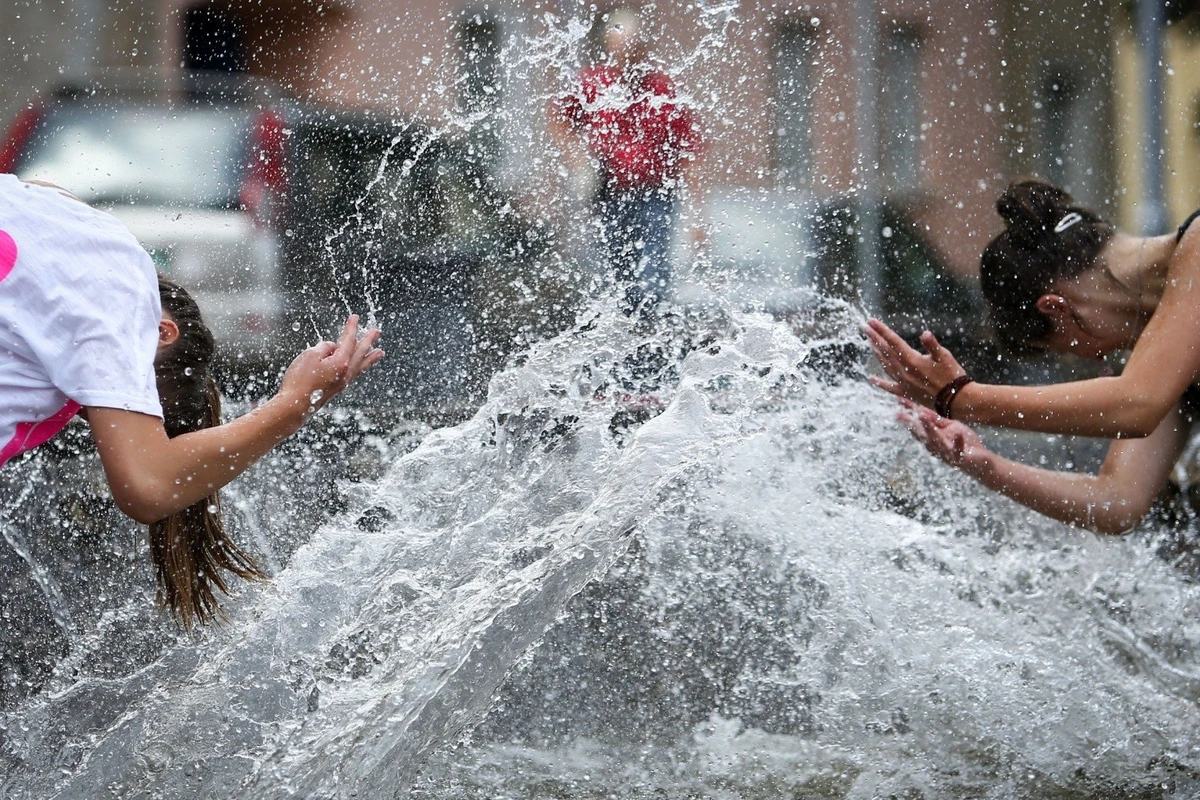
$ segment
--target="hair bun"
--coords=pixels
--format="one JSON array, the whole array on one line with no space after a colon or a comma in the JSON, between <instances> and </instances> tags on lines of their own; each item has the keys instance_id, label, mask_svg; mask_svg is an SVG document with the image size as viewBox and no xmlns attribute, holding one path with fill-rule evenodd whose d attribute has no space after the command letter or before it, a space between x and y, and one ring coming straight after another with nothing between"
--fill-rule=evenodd
<instances>
[{"instance_id":1,"label":"hair bun","mask_svg":"<svg viewBox=\"0 0 1200 800\"><path fill-rule=\"evenodd\" d=\"M1031 180L1011 184L997 200L996 210L1005 221L1010 230L1017 232L1039 232L1052 229L1074 206L1074 201L1069 193L1057 186L1041 181Z\"/></svg>"},{"instance_id":2,"label":"hair bun","mask_svg":"<svg viewBox=\"0 0 1200 800\"><path fill-rule=\"evenodd\" d=\"M1067 191L1043 181L1029 180L1010 185L996 202L996 210L1009 226L986 246L980 262L980 286L991 311L992 323L999 339L1008 350L1022 350L1028 343L1043 341L1052 329L1051 321L1037 308L1037 300L1059 281L1073 278L1093 265L1115 232L1115 228L1090 209L1078 205Z\"/></svg>"}]
</instances>

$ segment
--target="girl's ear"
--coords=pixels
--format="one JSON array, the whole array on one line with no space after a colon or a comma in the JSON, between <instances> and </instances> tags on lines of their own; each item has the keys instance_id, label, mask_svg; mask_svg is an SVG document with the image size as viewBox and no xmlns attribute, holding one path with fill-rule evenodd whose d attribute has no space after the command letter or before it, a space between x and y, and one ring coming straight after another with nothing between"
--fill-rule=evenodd
<instances>
[{"instance_id":1,"label":"girl's ear","mask_svg":"<svg viewBox=\"0 0 1200 800\"><path fill-rule=\"evenodd\" d=\"M1069 316L1071 309L1066 299L1059 294L1047 293L1039 297L1035 304L1038 311L1056 321L1062 318Z\"/></svg>"},{"instance_id":2,"label":"girl's ear","mask_svg":"<svg viewBox=\"0 0 1200 800\"><path fill-rule=\"evenodd\" d=\"M176 322L170 318L164 317L160 322L158 328L158 349L161 350L174 344L178 339L180 335L180 331Z\"/></svg>"}]
</instances>

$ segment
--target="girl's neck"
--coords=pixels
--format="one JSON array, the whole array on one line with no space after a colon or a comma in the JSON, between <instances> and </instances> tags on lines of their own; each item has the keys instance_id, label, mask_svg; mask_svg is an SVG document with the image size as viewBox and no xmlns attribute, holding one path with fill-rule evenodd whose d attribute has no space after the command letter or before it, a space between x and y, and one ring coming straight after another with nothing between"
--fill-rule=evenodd
<instances>
[{"instance_id":1,"label":"girl's neck","mask_svg":"<svg viewBox=\"0 0 1200 800\"><path fill-rule=\"evenodd\" d=\"M1175 234L1146 237L1136 237L1118 233L1109 244L1102 257L1103 268L1116 284L1137 313L1149 316L1157 306L1162 297L1168 278L1168 267L1176 246Z\"/></svg>"}]
</instances>

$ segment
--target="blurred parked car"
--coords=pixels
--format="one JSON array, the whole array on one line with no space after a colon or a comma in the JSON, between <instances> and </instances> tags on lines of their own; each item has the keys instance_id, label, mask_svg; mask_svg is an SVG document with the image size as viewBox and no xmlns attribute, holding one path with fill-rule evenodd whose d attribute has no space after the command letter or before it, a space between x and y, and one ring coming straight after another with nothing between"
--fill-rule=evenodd
<instances>
[{"instance_id":1,"label":"blurred parked car","mask_svg":"<svg viewBox=\"0 0 1200 800\"><path fill-rule=\"evenodd\" d=\"M282 198L286 193L285 145L286 127L295 108L252 102L236 93L168 98L155 91L64 90L24 109L10 127L0 153L0 171L61 185L84 201L107 210L122 220L150 253L160 269L191 289L222 346L261 356L268 354L282 323L279 246Z\"/></svg>"},{"instance_id":2,"label":"blurred parked car","mask_svg":"<svg viewBox=\"0 0 1200 800\"><path fill-rule=\"evenodd\" d=\"M521 215L491 181L486 158L465 139L456 139L414 123L403 124L359 112L330 112L298 119L289 141L293 172L283 247L287 329L311 341L314 321L329 326L353 309L384 329L385 363L353 387L358 395L381 397L408 407L446 406L478 394L509 351L505 327L537 325L493 288L519 278L536 283L536 263L549 246L545 229Z\"/></svg>"},{"instance_id":3,"label":"blurred parked car","mask_svg":"<svg viewBox=\"0 0 1200 800\"><path fill-rule=\"evenodd\" d=\"M714 195L707 208L711 223L710 244L714 270L722 294L747 308L757 308L783 317L813 301L814 295L857 300L859 284L858 251L861 228L859 207L850 199L815 200L788 193L744 192L722 196ZM874 310L913 343L928 328L964 360L985 372L995 368L995 352L985 327L982 301L977 286L957 277L903 207L885 201L874 214L882 261L880 297L883 307ZM686 303L703 299L704 292L684 279L677 287L677 296Z\"/></svg>"},{"instance_id":4,"label":"blurred parked car","mask_svg":"<svg viewBox=\"0 0 1200 800\"><path fill-rule=\"evenodd\" d=\"M471 291L483 265L500 258L520 265L541 252L540 237L490 184L484 165L467 143L437 135L420 124L362 111L338 110L270 96L260 86L166 96L160 91L62 91L22 111L0 146L0 170L55 183L120 218L148 250L161 270L192 290L226 358L239 374L277 365L279 358L329 332L352 310L385 327L388 340L405 344L377 374L389 378L393 398L418 405L449 400L470 391Z\"/></svg>"},{"instance_id":5,"label":"blurred parked car","mask_svg":"<svg viewBox=\"0 0 1200 800\"><path fill-rule=\"evenodd\" d=\"M886 202L878 206L875 218L882 261L880 296L882 307L873 311L888 320L902 335L915 336L929 328L940 336L977 339L980 334L979 324L982 316L981 297L976 287L957 277L902 207ZM836 296L853 297L860 282L870 278L858 274L857 253L861 232L860 209L853 201L835 200L821 204L812 215L810 229L814 260L814 280L823 292Z\"/></svg>"},{"instance_id":6,"label":"blurred parked car","mask_svg":"<svg viewBox=\"0 0 1200 800\"><path fill-rule=\"evenodd\" d=\"M813 278L809 224L810 206L806 202L774 192L741 190L709 193L705 209L707 220L707 258L699 261L700 271L676 268L673 275L673 291L676 300L686 305L705 304L719 298L745 309L761 310L780 315L785 314L813 292ZM676 254L676 263L689 261L687 253ZM682 236L676 247L687 248Z\"/></svg>"},{"instance_id":7,"label":"blurred parked car","mask_svg":"<svg viewBox=\"0 0 1200 800\"><path fill-rule=\"evenodd\" d=\"M853 201L842 199L818 200L787 193L741 192L713 195L708 204L711 258L729 296L745 305L783 312L802 294L814 290L829 295L855 300L858 293L857 251L860 234L859 210ZM874 310L889 317L920 317L936 327L955 325L961 320L977 320L980 308L977 289L956 276L903 208L884 202L877 210L876 220L883 264L881 297L884 307ZM680 288L684 293L696 291L685 284Z\"/></svg>"},{"instance_id":8,"label":"blurred parked car","mask_svg":"<svg viewBox=\"0 0 1200 800\"><path fill-rule=\"evenodd\" d=\"M988 325L986 308L977 282L967 282L953 272L903 207L884 202L875 216L883 260L880 316L914 347L923 331L930 330L952 352L968 372L989 383L1049 382L1064 379L1061 364L1044 354L1015 358L999 351ZM844 200L827 203L814 215L812 227L815 255L815 280L823 292L837 296L850 296L858 280L855 251L858 241L859 211L855 204Z\"/></svg>"}]
</instances>

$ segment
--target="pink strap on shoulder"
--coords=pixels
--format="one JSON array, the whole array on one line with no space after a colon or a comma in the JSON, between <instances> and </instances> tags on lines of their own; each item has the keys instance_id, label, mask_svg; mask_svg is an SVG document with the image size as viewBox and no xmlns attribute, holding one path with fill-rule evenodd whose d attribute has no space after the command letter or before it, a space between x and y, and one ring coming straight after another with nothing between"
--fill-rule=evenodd
<instances>
[{"instance_id":1,"label":"pink strap on shoulder","mask_svg":"<svg viewBox=\"0 0 1200 800\"><path fill-rule=\"evenodd\" d=\"M0 450L0 466L2 466L14 457L43 444L60 432L81 409L81 404L69 400L60 410L50 417L39 422L23 422L17 424L14 436Z\"/></svg>"},{"instance_id":2,"label":"pink strap on shoulder","mask_svg":"<svg viewBox=\"0 0 1200 800\"><path fill-rule=\"evenodd\" d=\"M79 403L69 400L61 409L48 418L37 422L22 422L17 424L14 435L0 450L0 467L17 455L41 445L60 432L79 411L81 407ZM14 268L18 252L17 246L11 235L0 229L0 282L7 278Z\"/></svg>"},{"instance_id":3,"label":"pink strap on shoulder","mask_svg":"<svg viewBox=\"0 0 1200 800\"><path fill-rule=\"evenodd\" d=\"M15 265L17 257L17 247L15 242L11 235L0 229L0 282L8 277Z\"/></svg>"}]
</instances>

